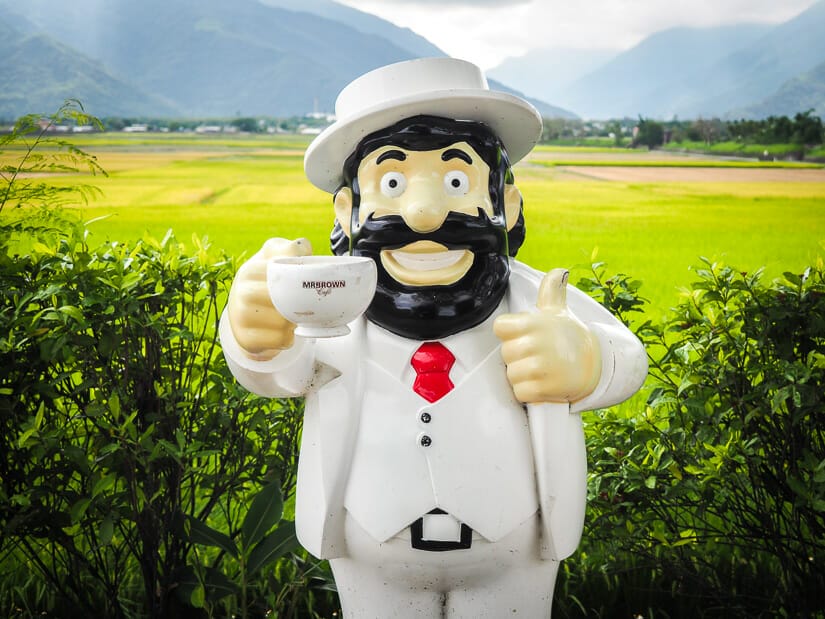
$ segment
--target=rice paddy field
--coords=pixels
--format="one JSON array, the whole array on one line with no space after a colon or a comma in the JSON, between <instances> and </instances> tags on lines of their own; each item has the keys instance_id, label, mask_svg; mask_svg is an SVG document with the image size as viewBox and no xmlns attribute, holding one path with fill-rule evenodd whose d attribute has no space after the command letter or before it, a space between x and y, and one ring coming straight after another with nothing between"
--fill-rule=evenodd
<instances>
[{"instance_id":1,"label":"rice paddy field","mask_svg":"<svg viewBox=\"0 0 825 619\"><path fill-rule=\"evenodd\" d=\"M745 272L764 267L768 279L787 271L799 272L825 254L825 168L815 165L748 161L618 149L540 147L515 168L516 182L524 196L527 238L518 258L542 271L561 265L572 269L571 282L586 274L593 259L606 262L609 272L623 272L645 282L640 293L651 301L651 310L662 313L676 301L680 289L695 279L691 271L702 256L727 263ZM78 208L91 227L93 239L127 241L149 234L160 238L171 228L178 239L190 245L192 234L207 238L213 247L240 259L253 254L268 237L309 238L317 253L329 253L328 236L333 221L331 196L315 188L305 179L301 161L310 138L299 136L226 136L102 134L73 137L72 141L96 157L109 176L55 176L48 179L55 184L87 183L99 187L100 194ZM5 151L0 157L13 161L16 151Z\"/></svg>"}]
</instances>

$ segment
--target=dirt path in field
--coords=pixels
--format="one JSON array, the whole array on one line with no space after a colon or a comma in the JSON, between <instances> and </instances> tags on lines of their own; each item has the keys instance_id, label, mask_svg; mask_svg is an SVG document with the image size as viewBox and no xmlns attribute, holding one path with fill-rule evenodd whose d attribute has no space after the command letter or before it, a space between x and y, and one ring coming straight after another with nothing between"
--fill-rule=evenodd
<instances>
[{"instance_id":1,"label":"dirt path in field","mask_svg":"<svg viewBox=\"0 0 825 619\"><path fill-rule=\"evenodd\" d=\"M705 183L720 182L746 183L757 182L802 182L825 183L825 169L808 169L774 168L763 169L745 168L637 167L601 166L559 166L558 171L564 176L608 181L653 183L660 182L701 182Z\"/></svg>"}]
</instances>

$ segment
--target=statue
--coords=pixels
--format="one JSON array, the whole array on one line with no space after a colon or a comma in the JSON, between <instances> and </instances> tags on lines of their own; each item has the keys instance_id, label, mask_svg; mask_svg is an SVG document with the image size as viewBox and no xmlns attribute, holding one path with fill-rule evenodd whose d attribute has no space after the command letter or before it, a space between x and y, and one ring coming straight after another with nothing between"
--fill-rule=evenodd
<instances>
[{"instance_id":1,"label":"statue","mask_svg":"<svg viewBox=\"0 0 825 619\"><path fill-rule=\"evenodd\" d=\"M586 497L586 463L580 412L619 403L637 391L647 374L646 354L640 342L603 307L569 284L563 268L542 274L514 259L525 235L521 196L510 167L530 152L541 134L541 117L526 100L489 89L483 73L471 63L449 58L415 60L382 67L358 78L341 92L336 103L337 120L310 144L304 160L309 181L334 195L333 254L371 257L377 268L376 291L364 314L349 323L347 335L325 338L295 335L295 326L274 308L267 285L267 263L277 256L304 256L312 252L305 240L272 239L238 271L220 327L222 346L233 373L247 389L268 397L306 396L306 405L297 483L296 524L299 541L313 556L330 559L345 617L549 617L558 563L576 549L581 535Z\"/></svg>"}]
</instances>

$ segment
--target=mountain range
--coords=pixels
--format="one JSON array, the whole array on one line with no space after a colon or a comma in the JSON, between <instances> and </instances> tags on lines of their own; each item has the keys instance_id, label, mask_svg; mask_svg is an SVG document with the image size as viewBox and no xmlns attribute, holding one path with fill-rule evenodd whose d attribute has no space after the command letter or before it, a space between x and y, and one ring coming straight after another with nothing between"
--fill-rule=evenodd
<instances>
[{"instance_id":1,"label":"mountain range","mask_svg":"<svg viewBox=\"0 0 825 619\"><path fill-rule=\"evenodd\" d=\"M67 98L79 98L95 116L164 117L296 116L315 111L332 113L336 95L352 78L381 65L416 57L445 55L443 51L412 31L330 0L71 0L0 0L0 118L10 119L30 111L53 112ZM800 15L780 25L744 24L712 28L678 28L657 32L627 51L547 49L509 60L489 72L491 88L524 95L545 116L598 118L637 117L763 117L769 115L790 115L810 109L825 116L825 0L820 0Z\"/></svg>"},{"instance_id":2,"label":"mountain range","mask_svg":"<svg viewBox=\"0 0 825 619\"><path fill-rule=\"evenodd\" d=\"M655 33L632 48L606 58L606 51L551 49L535 51L522 58L511 59L490 71L491 75L537 97L544 98L588 118L609 118L645 116L669 119L675 116L684 118L709 117L762 117L770 115L790 115L813 108L821 116L825 116L825 85L821 63L825 62L825 0L820 0L797 16L779 25L741 24L708 28L674 28ZM581 69L570 72L566 70L573 63L580 63Z\"/></svg>"},{"instance_id":3,"label":"mountain range","mask_svg":"<svg viewBox=\"0 0 825 619\"><path fill-rule=\"evenodd\" d=\"M54 110L68 97L80 99L88 111L98 116L219 117L242 115L293 116L315 111L332 113L336 94L355 77L378 66L421 56L444 56L443 52L413 32L328 0L235 0L230 3L223 0L111 0L28 0L22 5L12 0L0 0L0 54L15 61L0 66L0 117L12 118L27 112ZM532 99L544 115L574 117L572 113ZM491 83L491 87L514 93L503 84Z\"/></svg>"}]
</instances>

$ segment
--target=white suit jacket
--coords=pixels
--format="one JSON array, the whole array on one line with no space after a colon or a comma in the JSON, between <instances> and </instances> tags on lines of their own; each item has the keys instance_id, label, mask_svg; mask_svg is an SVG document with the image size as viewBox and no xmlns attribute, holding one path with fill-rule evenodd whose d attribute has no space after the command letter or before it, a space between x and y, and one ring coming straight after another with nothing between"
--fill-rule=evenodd
<instances>
[{"instance_id":1,"label":"white suit jacket","mask_svg":"<svg viewBox=\"0 0 825 619\"><path fill-rule=\"evenodd\" d=\"M476 448L469 439L463 448L455 428L446 431L451 450L441 469L433 474L433 484L439 486L437 504L405 499L421 492L386 498L392 510L361 509L364 484L349 485L354 460L359 479L363 479L364 459L353 455L360 438L375 426L363 426L366 380L373 380L374 370L364 371L369 359L368 332L381 328L367 324L363 316L350 324L350 335L322 340L297 339L293 347L269 361L251 361L238 346L225 319L221 321L220 336L229 367L242 386L259 395L274 397L307 396L298 474L296 524L299 540L308 551L320 558L334 558L347 555L343 524L348 502L357 520L379 541L384 541L410 522L436 505L455 515L492 541L498 540L539 509L542 523L542 553L545 558L559 560L571 554L578 545L583 525L586 490L586 460L580 412L613 405L633 395L643 383L647 372L647 357L639 340L603 307L576 288L568 286L568 307L598 338L602 355L602 374L594 393L571 405L539 405L526 407L528 416L501 426L513 446L520 445L519 431L529 438L531 443L500 465L482 458L474 460L466 453ZM456 385L455 391L429 407L448 406L448 398L460 403L455 409L473 412L466 402L481 382L494 384L507 407L517 404L506 380L506 369L497 349L485 359L484 376L472 375L475 385ZM511 276L503 305L508 312L535 311L536 296L543 274L511 259ZM483 482L460 484L451 473L492 477L487 492ZM408 392L398 391L398 406L413 405ZM532 475L519 484L512 480L532 465ZM496 507L497 490L507 505ZM473 503L473 496L479 496L479 504L462 509L465 503ZM391 458L405 463L405 455L395 452ZM411 342L385 331L381 336ZM491 328L489 319L475 330ZM442 460L429 451L430 462Z\"/></svg>"}]
</instances>

